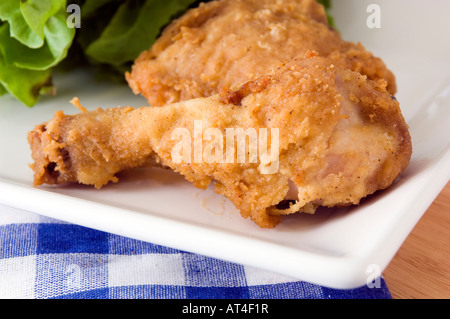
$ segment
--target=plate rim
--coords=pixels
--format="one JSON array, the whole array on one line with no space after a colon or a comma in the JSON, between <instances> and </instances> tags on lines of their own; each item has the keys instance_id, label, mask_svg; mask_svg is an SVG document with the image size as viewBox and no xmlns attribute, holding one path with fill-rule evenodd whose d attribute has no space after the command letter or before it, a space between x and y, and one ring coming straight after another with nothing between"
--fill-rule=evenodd
<instances>
[{"instance_id":1,"label":"plate rim","mask_svg":"<svg viewBox=\"0 0 450 319\"><path fill-rule=\"evenodd\" d=\"M412 202L402 209L410 209L409 220L398 229L399 220L390 228L396 228L396 232L384 229L390 236L383 236L364 252L351 252L340 255L331 255L319 254L264 241L263 239L249 237L223 229L213 227L203 227L195 222L182 221L175 218L141 213L131 209L119 207L38 188L5 178L0 176L0 203L9 206L78 225L131 238L228 261L256 267L291 277L295 280L307 281L311 283L336 289L354 289L366 285L368 279L367 266L376 264L381 275L417 223L446 184L450 178L450 140L447 147L431 166L412 178L426 179L421 188L415 190L423 197L415 207ZM291 266L281 263L276 264L260 262L268 248L270 252L276 252L277 259L288 260ZM197 245L204 237L212 234L215 240L202 241L208 245ZM188 236L181 236L184 240L175 240L169 235L174 232ZM110 222L112 218L117 222L102 225L100 220L107 217ZM214 245L221 242L229 243L218 250ZM131 234L127 225L131 223L134 227ZM60 208L63 203L68 204L62 213ZM88 212L94 209L96 213L93 218ZM390 251L378 249L383 245ZM293 265L301 265L300 269L294 269ZM236 255L235 246L240 247ZM125 219L126 223L116 223ZM425 187L428 192L421 192Z\"/></svg>"}]
</instances>

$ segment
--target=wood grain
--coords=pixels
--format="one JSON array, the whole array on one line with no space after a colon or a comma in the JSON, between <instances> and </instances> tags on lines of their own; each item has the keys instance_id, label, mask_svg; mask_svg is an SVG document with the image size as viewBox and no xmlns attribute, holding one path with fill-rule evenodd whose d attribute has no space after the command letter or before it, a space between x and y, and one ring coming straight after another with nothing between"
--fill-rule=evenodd
<instances>
[{"instance_id":1,"label":"wood grain","mask_svg":"<svg viewBox=\"0 0 450 319\"><path fill-rule=\"evenodd\" d=\"M385 280L393 298L396 299L446 299L450 298L450 182L429 208L407 239L383 274Z\"/></svg>"}]
</instances>

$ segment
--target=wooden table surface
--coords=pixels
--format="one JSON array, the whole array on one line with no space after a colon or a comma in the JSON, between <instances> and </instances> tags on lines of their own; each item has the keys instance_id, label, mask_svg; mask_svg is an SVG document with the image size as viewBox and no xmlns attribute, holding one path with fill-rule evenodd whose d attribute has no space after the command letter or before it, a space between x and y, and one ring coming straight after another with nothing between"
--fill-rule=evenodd
<instances>
[{"instance_id":1,"label":"wooden table surface","mask_svg":"<svg viewBox=\"0 0 450 319\"><path fill-rule=\"evenodd\" d=\"M450 299L450 182L429 208L402 246L392 261L383 274L383 276L394 299Z\"/></svg>"}]
</instances>

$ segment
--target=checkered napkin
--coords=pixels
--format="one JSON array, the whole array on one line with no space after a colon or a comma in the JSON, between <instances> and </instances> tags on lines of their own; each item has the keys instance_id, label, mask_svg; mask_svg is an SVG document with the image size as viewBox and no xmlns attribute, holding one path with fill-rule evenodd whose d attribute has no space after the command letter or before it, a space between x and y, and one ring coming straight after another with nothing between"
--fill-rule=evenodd
<instances>
[{"instance_id":1,"label":"checkered napkin","mask_svg":"<svg viewBox=\"0 0 450 319\"><path fill-rule=\"evenodd\" d=\"M363 287L355 290L335 290L296 280L251 267L223 261L107 233L56 220L8 207L0 206L0 298L17 299L21 298L32 299L66 298L115 299L125 298L130 299L312 299L390 299L391 295L382 278L380 288Z\"/></svg>"}]
</instances>

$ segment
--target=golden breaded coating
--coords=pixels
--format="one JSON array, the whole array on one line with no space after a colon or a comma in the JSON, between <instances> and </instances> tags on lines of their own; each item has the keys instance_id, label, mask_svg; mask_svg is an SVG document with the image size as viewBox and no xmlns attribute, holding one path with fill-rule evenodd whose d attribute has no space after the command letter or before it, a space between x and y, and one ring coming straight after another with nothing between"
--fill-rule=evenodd
<instances>
[{"instance_id":1,"label":"golden breaded coating","mask_svg":"<svg viewBox=\"0 0 450 319\"><path fill-rule=\"evenodd\" d=\"M315 51L321 56L333 58L335 64L366 75L372 80L385 79L388 84L388 91L393 95L396 90L395 77L386 67L382 60L374 56L360 44L343 41L339 33L328 26L325 9L314 0L219 0L201 4L170 24L151 48L140 55L135 62L130 73L126 73L126 78L134 93L143 95L151 105L158 106L198 97L205 97L216 94L224 87L233 88L257 76L266 74L274 68L295 58L302 57L309 51Z\"/></svg>"},{"instance_id":2,"label":"golden breaded coating","mask_svg":"<svg viewBox=\"0 0 450 319\"><path fill-rule=\"evenodd\" d=\"M388 188L408 165L411 155L411 140L398 103L386 89L386 80L371 81L365 75L335 66L333 60L308 54L306 58L294 60L278 69L272 74L260 77L244 84L237 91L224 90L218 95L181 102L160 107L121 107L69 115L58 112L49 122L37 126L28 136L32 151L35 185L75 182L102 187L110 182L117 182L116 173L130 168L157 165L171 169L181 174L196 186L203 189L213 182L217 192L227 197L240 211L243 217L250 218L261 227L273 227L282 220L282 215L301 211L312 212L319 206L342 206L358 204L361 199L378 190ZM277 156L228 161L225 150L231 149L231 159L237 159L239 148L228 148L228 134L230 128L249 130L255 129L262 136L261 130L267 129L267 151ZM175 158L181 142L179 130L192 137L188 144L193 151L181 160ZM286 200L291 183L298 189L294 204L283 210L276 206ZM195 160L196 136L205 138L199 149L204 160ZM213 129L216 139L205 137L208 129ZM244 155L254 149L248 143ZM273 164L276 169L269 171L264 169ZM202 125L200 131L195 129L199 120ZM208 160L207 154L212 155L215 160ZM257 145L259 150L264 146L261 142Z\"/></svg>"}]
</instances>

